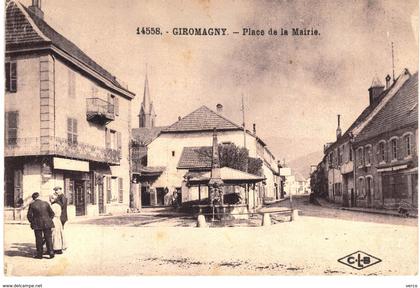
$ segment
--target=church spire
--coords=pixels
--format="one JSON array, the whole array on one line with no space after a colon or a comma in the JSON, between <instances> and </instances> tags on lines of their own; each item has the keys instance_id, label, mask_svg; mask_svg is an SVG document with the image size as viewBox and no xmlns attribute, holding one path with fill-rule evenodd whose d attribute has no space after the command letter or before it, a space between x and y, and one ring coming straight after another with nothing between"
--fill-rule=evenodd
<instances>
[{"instance_id":1,"label":"church spire","mask_svg":"<svg viewBox=\"0 0 420 288\"><path fill-rule=\"evenodd\" d=\"M142 127L147 128L153 128L155 125L155 118L156 116L150 94L149 87L148 79L147 66L146 67L146 72L145 76L144 89L143 100L141 104L139 116L139 127L142 128Z\"/></svg>"}]
</instances>

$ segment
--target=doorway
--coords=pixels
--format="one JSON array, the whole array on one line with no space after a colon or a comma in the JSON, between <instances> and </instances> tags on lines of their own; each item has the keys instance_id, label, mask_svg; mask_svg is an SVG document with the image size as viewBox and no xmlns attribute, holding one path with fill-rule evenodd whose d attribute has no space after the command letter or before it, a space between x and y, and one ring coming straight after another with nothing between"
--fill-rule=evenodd
<instances>
[{"instance_id":1,"label":"doorway","mask_svg":"<svg viewBox=\"0 0 420 288\"><path fill-rule=\"evenodd\" d=\"M101 181L97 183L98 191L98 204L99 214L103 214L105 213L104 198L104 186L102 178Z\"/></svg>"},{"instance_id":2,"label":"doorway","mask_svg":"<svg viewBox=\"0 0 420 288\"><path fill-rule=\"evenodd\" d=\"M76 180L75 181L75 200L76 216L82 216L86 214L86 207L85 198L86 200L85 193L85 185L84 181Z\"/></svg>"}]
</instances>

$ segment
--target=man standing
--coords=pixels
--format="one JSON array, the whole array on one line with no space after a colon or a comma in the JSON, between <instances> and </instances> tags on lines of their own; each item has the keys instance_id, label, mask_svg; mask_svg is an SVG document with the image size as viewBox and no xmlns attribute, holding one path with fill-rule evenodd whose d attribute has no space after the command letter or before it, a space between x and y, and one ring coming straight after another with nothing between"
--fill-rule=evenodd
<instances>
[{"instance_id":1,"label":"man standing","mask_svg":"<svg viewBox=\"0 0 420 288\"><path fill-rule=\"evenodd\" d=\"M35 234L37 254L36 254L35 258L42 259L43 249L43 239L45 239L48 253L49 253L50 259L54 258L54 253L52 245L52 233L51 229L55 227L54 226L52 219L54 217L54 213L51 208L48 202L39 199L39 192L32 193L33 202L29 206L27 217Z\"/></svg>"},{"instance_id":2,"label":"man standing","mask_svg":"<svg viewBox=\"0 0 420 288\"><path fill-rule=\"evenodd\" d=\"M61 207L62 212L61 213L60 219L62 223L64 230L64 225L67 221L68 220L67 213L67 200L65 196L61 187L57 186L54 189L53 188L54 192L57 196L56 203L58 203Z\"/></svg>"}]
</instances>

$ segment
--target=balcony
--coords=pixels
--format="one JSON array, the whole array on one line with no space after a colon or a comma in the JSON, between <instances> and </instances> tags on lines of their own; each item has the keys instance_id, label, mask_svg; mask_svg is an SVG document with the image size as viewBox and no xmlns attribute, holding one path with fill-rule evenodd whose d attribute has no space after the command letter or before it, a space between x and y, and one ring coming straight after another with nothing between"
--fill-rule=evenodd
<instances>
[{"instance_id":1,"label":"balcony","mask_svg":"<svg viewBox=\"0 0 420 288\"><path fill-rule=\"evenodd\" d=\"M69 142L66 138L50 137L41 138L37 137L38 138L18 138L11 141L6 140L5 145L4 156L7 157L30 156L35 156L46 155L68 157L68 158L106 163L110 165L119 165L120 157L120 151L113 149L104 148L89 144L79 142L75 143Z\"/></svg>"},{"instance_id":2,"label":"balcony","mask_svg":"<svg viewBox=\"0 0 420 288\"><path fill-rule=\"evenodd\" d=\"M106 101L99 98L88 98L87 101L87 113L86 111L87 120L93 122L103 125L107 124L111 121L115 120L114 109L114 105Z\"/></svg>"}]
</instances>

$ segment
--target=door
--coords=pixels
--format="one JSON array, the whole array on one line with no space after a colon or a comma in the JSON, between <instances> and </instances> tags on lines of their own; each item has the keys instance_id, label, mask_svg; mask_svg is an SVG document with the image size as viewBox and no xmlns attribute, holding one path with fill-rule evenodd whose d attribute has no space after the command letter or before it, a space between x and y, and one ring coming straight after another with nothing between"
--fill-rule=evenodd
<instances>
[{"instance_id":1,"label":"door","mask_svg":"<svg viewBox=\"0 0 420 288\"><path fill-rule=\"evenodd\" d=\"M104 186L103 181L99 181L97 185L98 189L98 200L99 214L101 214L105 213L104 202Z\"/></svg>"},{"instance_id":2,"label":"door","mask_svg":"<svg viewBox=\"0 0 420 288\"><path fill-rule=\"evenodd\" d=\"M75 202L76 212L76 216L81 216L86 214L85 210L86 206L85 201L85 192L84 181L75 181Z\"/></svg>"},{"instance_id":3,"label":"door","mask_svg":"<svg viewBox=\"0 0 420 288\"><path fill-rule=\"evenodd\" d=\"M371 193L372 183L372 178L368 177L366 183L367 186L366 189L368 203L368 207L372 207L372 197Z\"/></svg>"},{"instance_id":4,"label":"door","mask_svg":"<svg viewBox=\"0 0 420 288\"><path fill-rule=\"evenodd\" d=\"M150 194L148 190L148 187L142 186L141 189L141 203L142 207L148 206L152 205L150 203Z\"/></svg>"}]
</instances>

